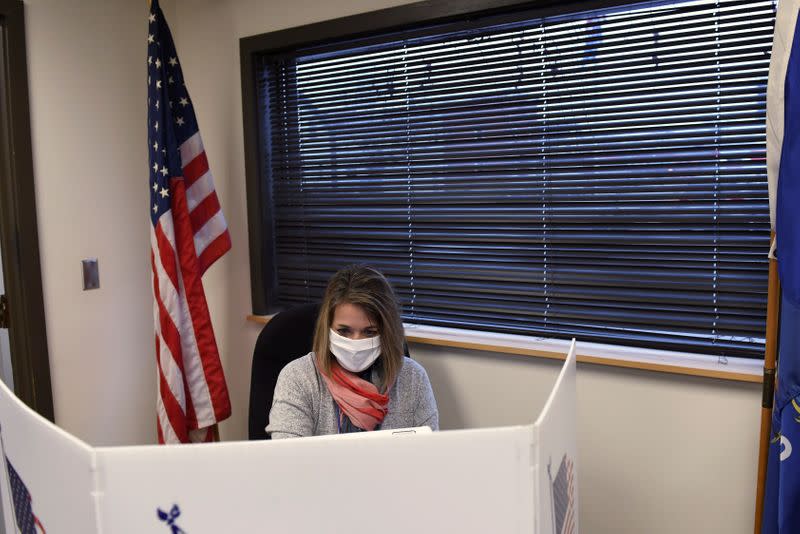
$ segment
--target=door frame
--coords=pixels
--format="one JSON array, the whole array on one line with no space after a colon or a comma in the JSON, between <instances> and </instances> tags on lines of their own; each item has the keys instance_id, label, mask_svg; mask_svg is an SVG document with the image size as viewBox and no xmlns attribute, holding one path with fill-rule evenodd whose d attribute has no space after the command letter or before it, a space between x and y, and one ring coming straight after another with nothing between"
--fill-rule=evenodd
<instances>
[{"instance_id":1,"label":"door frame","mask_svg":"<svg viewBox=\"0 0 800 534\"><path fill-rule=\"evenodd\" d=\"M35 196L28 89L28 80L24 9L23 0L0 0L0 19L2 23L2 62L0 72L0 189L0 242L9 312L9 337L15 394L25 403L47 419L54 421L54 414L43 297Z\"/></svg>"}]
</instances>

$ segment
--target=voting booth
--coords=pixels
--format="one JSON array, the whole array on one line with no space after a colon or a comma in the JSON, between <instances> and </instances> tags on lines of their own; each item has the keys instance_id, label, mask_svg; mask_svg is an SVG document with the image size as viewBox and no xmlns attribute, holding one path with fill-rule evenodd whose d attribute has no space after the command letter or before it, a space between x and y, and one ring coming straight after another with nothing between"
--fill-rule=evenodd
<instances>
[{"instance_id":1,"label":"voting booth","mask_svg":"<svg viewBox=\"0 0 800 534\"><path fill-rule=\"evenodd\" d=\"M224 532L363 533L433 532L570 534L578 532L577 492L575 350L574 341L544 408L534 424L507 427L434 432L417 429L269 441L163 446L91 447L37 415L0 383L0 441L5 461L2 471L2 505L6 532L91 533L220 533Z\"/></svg>"}]
</instances>

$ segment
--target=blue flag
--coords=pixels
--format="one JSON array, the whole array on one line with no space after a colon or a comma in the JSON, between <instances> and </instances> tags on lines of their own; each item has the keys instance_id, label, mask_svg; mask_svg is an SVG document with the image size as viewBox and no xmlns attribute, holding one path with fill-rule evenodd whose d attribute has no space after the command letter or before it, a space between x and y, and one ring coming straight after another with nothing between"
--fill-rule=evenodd
<instances>
[{"instance_id":1,"label":"blue flag","mask_svg":"<svg viewBox=\"0 0 800 534\"><path fill-rule=\"evenodd\" d=\"M762 526L762 534L781 534L800 533L800 39L796 22L798 6L797 1L785 1L780 4L776 25L770 79L774 93L768 95L768 161L770 156L769 147L778 148L779 156L772 159L779 162L778 168L771 167L771 203L774 208L774 227L776 235L776 251L782 296L779 331L777 388L775 392ZM786 76L781 75L784 67ZM782 134L782 139L774 139Z\"/></svg>"},{"instance_id":2,"label":"blue flag","mask_svg":"<svg viewBox=\"0 0 800 534\"><path fill-rule=\"evenodd\" d=\"M778 176L775 221L778 251L778 266L783 297L800 306L800 214L797 209L800 198L800 114L800 40L798 36L799 25L795 25L785 77L783 98L784 104L784 129Z\"/></svg>"},{"instance_id":3,"label":"blue flag","mask_svg":"<svg viewBox=\"0 0 800 534\"><path fill-rule=\"evenodd\" d=\"M775 396L769 454L762 529L762 534L787 534L800 532L800 364L800 306L788 299L785 293L781 308L779 351L778 387Z\"/></svg>"}]
</instances>

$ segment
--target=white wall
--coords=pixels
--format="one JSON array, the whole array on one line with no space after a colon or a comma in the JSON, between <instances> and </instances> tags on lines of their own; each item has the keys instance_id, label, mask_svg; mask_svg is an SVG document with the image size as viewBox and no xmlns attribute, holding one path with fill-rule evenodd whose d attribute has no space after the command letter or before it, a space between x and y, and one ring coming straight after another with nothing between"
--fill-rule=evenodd
<instances>
[{"instance_id":1,"label":"white wall","mask_svg":"<svg viewBox=\"0 0 800 534\"><path fill-rule=\"evenodd\" d=\"M155 368L150 286L146 128L146 0L111 0L26 0L25 7L33 152L45 308L56 422L68 431L93 444L152 443L155 439ZM82 291L81 258L99 257L100 290Z\"/></svg>"},{"instance_id":2,"label":"white wall","mask_svg":"<svg viewBox=\"0 0 800 534\"><path fill-rule=\"evenodd\" d=\"M57 423L94 445L154 442L155 378L149 270L145 129L146 0L26 0L27 33L35 173L46 314ZM760 394L755 385L581 365L579 369L579 428L581 515L583 532L623 534L693 532L737 534L751 531ZM172 27L234 242L234 249L207 273L205 283L232 396L235 415L221 426L224 439L245 438L251 350L260 327L244 320L250 308L238 38L384 7L404 2L357 0L331 2L324 0L162 0ZM556 363L529 358L416 346L411 351L428 368L438 397L444 428L499 425L527 421L538 409L556 374ZM82 292L80 286L80 259L99 256L101 290Z\"/></svg>"},{"instance_id":3,"label":"white wall","mask_svg":"<svg viewBox=\"0 0 800 534\"><path fill-rule=\"evenodd\" d=\"M760 393L756 385L584 365L579 365L579 427L581 522L582 532L618 534L751 533L754 495ZM260 327L243 320L250 307L238 38L395 5L404 2L297 0L290 3L276 0L176 0L176 40L234 242L234 250L220 269L205 278L233 396L235 417L222 425L223 438L236 439L246 438L246 418L251 352ZM428 369L439 402L443 428L490 426L527 422L539 410L557 372L557 363L524 357L499 355L412 345L413 355Z\"/></svg>"},{"instance_id":4,"label":"white wall","mask_svg":"<svg viewBox=\"0 0 800 534\"><path fill-rule=\"evenodd\" d=\"M582 532L617 534L673 534L678 533L731 534L752 532L756 477L757 438L760 412L760 389L759 385L607 367L590 364L578 364L578 420L580 519ZM432 380L444 429L528 423L542 406L560 367L557 361L416 345L411 347L413 356L425 366Z\"/></svg>"}]
</instances>

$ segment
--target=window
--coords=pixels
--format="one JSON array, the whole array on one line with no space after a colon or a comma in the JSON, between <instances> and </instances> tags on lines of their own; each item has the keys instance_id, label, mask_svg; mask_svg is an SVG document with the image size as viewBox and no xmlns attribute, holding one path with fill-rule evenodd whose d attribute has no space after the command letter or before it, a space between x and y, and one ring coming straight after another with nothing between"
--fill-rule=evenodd
<instances>
[{"instance_id":1,"label":"window","mask_svg":"<svg viewBox=\"0 0 800 534\"><path fill-rule=\"evenodd\" d=\"M698 0L632 4L576 13L503 13L336 42L256 54L253 81L258 110L258 198L251 198L251 228L259 226L255 247L256 307L293 304L320 298L328 277L341 265L364 261L384 271L396 287L406 322L546 337L565 338L720 355L762 357L764 345L769 228L765 157L765 95L775 9L773 0Z\"/></svg>"}]
</instances>

